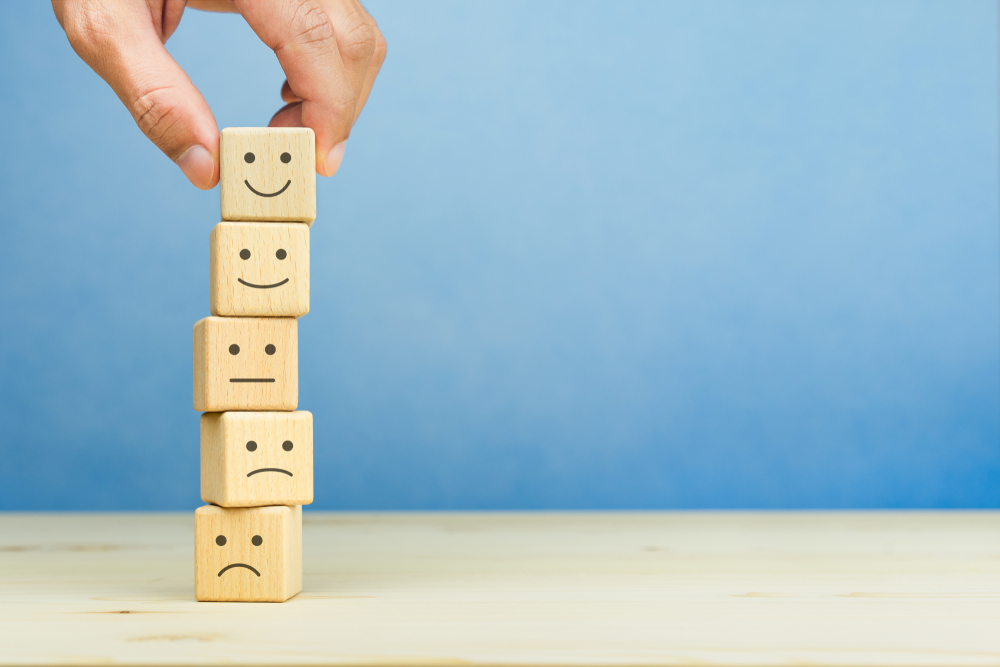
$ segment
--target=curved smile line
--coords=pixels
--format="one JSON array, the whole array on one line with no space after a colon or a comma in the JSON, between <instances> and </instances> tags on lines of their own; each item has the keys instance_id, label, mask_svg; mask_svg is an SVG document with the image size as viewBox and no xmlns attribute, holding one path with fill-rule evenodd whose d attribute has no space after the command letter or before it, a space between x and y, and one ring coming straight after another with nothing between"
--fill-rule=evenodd
<instances>
[{"instance_id":1,"label":"curved smile line","mask_svg":"<svg viewBox=\"0 0 1000 667\"><path fill-rule=\"evenodd\" d=\"M229 382L234 383L271 383L275 382L275 379L271 378L231 378Z\"/></svg>"},{"instance_id":2,"label":"curved smile line","mask_svg":"<svg viewBox=\"0 0 1000 667\"><path fill-rule=\"evenodd\" d=\"M248 569L253 572L256 576L260 577L261 576L258 570L246 564L240 563L235 563L227 566L220 570L217 576L221 577L221 575L232 568L242 567Z\"/></svg>"},{"instance_id":3,"label":"curved smile line","mask_svg":"<svg viewBox=\"0 0 1000 667\"><path fill-rule=\"evenodd\" d=\"M246 475L250 477L258 473L267 472L278 472L283 473L289 476L294 476L291 472L283 469L275 468L265 468L252 471Z\"/></svg>"},{"instance_id":4,"label":"curved smile line","mask_svg":"<svg viewBox=\"0 0 1000 667\"><path fill-rule=\"evenodd\" d=\"M289 179L286 183L279 191L272 193L263 193L258 191L250 185L246 179L244 182L247 187L255 194L262 197L272 197L277 196L284 192L290 185L291 181Z\"/></svg>"},{"instance_id":5,"label":"curved smile line","mask_svg":"<svg viewBox=\"0 0 1000 667\"><path fill-rule=\"evenodd\" d=\"M259 289L265 289L274 288L283 285L290 280L287 278L277 283L269 285L260 285L249 283L238 277L238 282L246 286Z\"/></svg>"}]
</instances>

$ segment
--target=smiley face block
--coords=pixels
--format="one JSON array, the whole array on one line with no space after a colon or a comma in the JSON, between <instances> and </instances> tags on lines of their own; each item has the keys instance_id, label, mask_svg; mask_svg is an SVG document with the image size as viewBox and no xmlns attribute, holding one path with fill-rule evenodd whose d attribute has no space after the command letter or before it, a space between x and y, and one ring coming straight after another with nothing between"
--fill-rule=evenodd
<instances>
[{"instance_id":1,"label":"smiley face block","mask_svg":"<svg viewBox=\"0 0 1000 667\"><path fill-rule=\"evenodd\" d=\"M203 501L224 507L250 507L270 505L307 505L313 501L313 423L311 413L303 411L291 412L231 412L203 414L201 418L201 496Z\"/></svg>"},{"instance_id":2,"label":"smiley face block","mask_svg":"<svg viewBox=\"0 0 1000 667\"><path fill-rule=\"evenodd\" d=\"M210 236L210 302L212 314L220 316L275 316L298 317L309 312L309 228L298 223L242 223L222 222L215 227Z\"/></svg>"},{"instance_id":3,"label":"smiley face block","mask_svg":"<svg viewBox=\"0 0 1000 667\"><path fill-rule=\"evenodd\" d=\"M297 407L298 389L297 360L297 321L293 318L231 318L209 317L196 322L193 332L194 409L204 412L219 412L231 410L292 411Z\"/></svg>"},{"instance_id":4,"label":"smiley face block","mask_svg":"<svg viewBox=\"0 0 1000 667\"><path fill-rule=\"evenodd\" d=\"M301 591L302 577L301 507L277 506L253 508L227 509L208 505L195 510L195 596L198 601L235 601L282 602Z\"/></svg>"},{"instance_id":5,"label":"smiley face block","mask_svg":"<svg viewBox=\"0 0 1000 667\"><path fill-rule=\"evenodd\" d=\"M316 159L314 132L307 128L226 128L221 131L220 157L221 167L221 219L228 221L259 221L312 222L316 217L315 172Z\"/></svg>"}]
</instances>

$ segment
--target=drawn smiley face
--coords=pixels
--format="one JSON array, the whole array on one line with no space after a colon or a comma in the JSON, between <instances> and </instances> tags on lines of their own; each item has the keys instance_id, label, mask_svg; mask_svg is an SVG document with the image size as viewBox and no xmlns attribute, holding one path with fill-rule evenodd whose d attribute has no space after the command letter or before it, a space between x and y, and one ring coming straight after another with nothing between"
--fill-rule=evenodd
<instances>
[{"instance_id":1,"label":"drawn smiley face","mask_svg":"<svg viewBox=\"0 0 1000 667\"><path fill-rule=\"evenodd\" d=\"M279 316L300 317L309 311L309 228L298 223L243 223L221 222L213 229L210 239L210 289L212 314L223 316Z\"/></svg>"},{"instance_id":2,"label":"drawn smiley face","mask_svg":"<svg viewBox=\"0 0 1000 667\"><path fill-rule=\"evenodd\" d=\"M267 193L259 191L252 186L248 179L244 179L244 183L249 190L255 195L261 197L275 197L281 195L288 189L293 181L289 178L281 188L276 191ZM283 151L278 158L282 164L288 165L292 160L292 156L288 151ZM245 163L252 164L256 161L256 157L255 153L251 151L247 151L243 157Z\"/></svg>"},{"instance_id":3,"label":"drawn smiley face","mask_svg":"<svg viewBox=\"0 0 1000 667\"><path fill-rule=\"evenodd\" d=\"M315 217L315 145L313 131L306 128L227 128L222 131L220 148L221 164L221 200L223 220L256 221L290 221L311 222Z\"/></svg>"},{"instance_id":4,"label":"drawn smiley face","mask_svg":"<svg viewBox=\"0 0 1000 667\"><path fill-rule=\"evenodd\" d=\"M293 318L275 317L209 317L201 320L194 326L194 408L200 411L212 412L232 410L294 410L297 404L298 388L297 359L297 320Z\"/></svg>"},{"instance_id":5,"label":"drawn smiley face","mask_svg":"<svg viewBox=\"0 0 1000 667\"><path fill-rule=\"evenodd\" d=\"M283 601L301 589L301 507L282 506L232 509L207 506L196 509L195 515L196 598L205 600Z\"/></svg>"},{"instance_id":6,"label":"drawn smiley face","mask_svg":"<svg viewBox=\"0 0 1000 667\"><path fill-rule=\"evenodd\" d=\"M283 286L289 282L289 278L285 278L275 283L264 285L255 284L247 281L240 277L236 280L241 284L247 287L257 289L270 289ZM282 261L286 259L288 255L287 250L280 248L274 253L277 260ZM251 251L244 247L239 254L240 258L245 261L250 260L252 255Z\"/></svg>"},{"instance_id":7,"label":"drawn smiley face","mask_svg":"<svg viewBox=\"0 0 1000 667\"><path fill-rule=\"evenodd\" d=\"M219 413L206 413L201 418L201 497L206 502L225 507L246 507L268 505L309 505L313 498L313 434L311 413L305 411L285 412L252 412L230 411Z\"/></svg>"}]
</instances>

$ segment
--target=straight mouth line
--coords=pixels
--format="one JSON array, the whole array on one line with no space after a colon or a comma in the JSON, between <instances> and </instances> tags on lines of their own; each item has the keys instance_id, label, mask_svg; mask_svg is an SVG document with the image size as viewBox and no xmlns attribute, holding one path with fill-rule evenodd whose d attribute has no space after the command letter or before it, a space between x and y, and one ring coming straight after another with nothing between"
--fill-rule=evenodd
<instances>
[{"instance_id":1,"label":"straight mouth line","mask_svg":"<svg viewBox=\"0 0 1000 667\"><path fill-rule=\"evenodd\" d=\"M289 476L294 476L291 472L283 469L273 468L265 468L252 471L246 475L250 477L258 473L267 472L278 472L283 473Z\"/></svg>"},{"instance_id":2,"label":"straight mouth line","mask_svg":"<svg viewBox=\"0 0 1000 667\"><path fill-rule=\"evenodd\" d=\"M269 194L260 192L255 189L251 186L247 180L245 180L245 185L255 194L262 197L273 197L279 195L285 191L290 185L291 181L289 179L286 183L279 191Z\"/></svg>"},{"instance_id":3,"label":"straight mouth line","mask_svg":"<svg viewBox=\"0 0 1000 667\"><path fill-rule=\"evenodd\" d=\"M274 288L286 284L290 280L287 278L277 283L269 285L260 285L249 283L238 277L238 282L246 286L259 289L265 289Z\"/></svg>"},{"instance_id":4,"label":"straight mouth line","mask_svg":"<svg viewBox=\"0 0 1000 667\"><path fill-rule=\"evenodd\" d=\"M246 564L240 563L235 563L227 566L222 569L218 574L219 577L228 570L232 568L240 567L248 569L252 571L256 576L260 577L259 571L252 567Z\"/></svg>"},{"instance_id":5,"label":"straight mouth line","mask_svg":"<svg viewBox=\"0 0 1000 667\"><path fill-rule=\"evenodd\" d=\"M230 381L232 383L271 383L275 382L275 379L271 378L231 378Z\"/></svg>"}]
</instances>

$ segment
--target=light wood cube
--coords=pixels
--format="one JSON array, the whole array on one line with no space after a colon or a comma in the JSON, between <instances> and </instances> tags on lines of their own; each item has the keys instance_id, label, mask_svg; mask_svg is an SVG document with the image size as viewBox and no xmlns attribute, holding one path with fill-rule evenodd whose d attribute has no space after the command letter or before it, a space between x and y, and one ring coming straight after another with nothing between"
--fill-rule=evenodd
<instances>
[{"instance_id":1,"label":"light wood cube","mask_svg":"<svg viewBox=\"0 0 1000 667\"><path fill-rule=\"evenodd\" d=\"M302 507L277 506L250 508L228 509L208 505L195 510L195 598L200 601L283 602L302 590Z\"/></svg>"},{"instance_id":2,"label":"light wood cube","mask_svg":"<svg viewBox=\"0 0 1000 667\"><path fill-rule=\"evenodd\" d=\"M291 412L228 412L203 414L201 418L201 496L203 501L224 507L249 507L269 505L307 505L313 502L313 421L311 413L304 411Z\"/></svg>"},{"instance_id":3,"label":"light wood cube","mask_svg":"<svg viewBox=\"0 0 1000 667\"><path fill-rule=\"evenodd\" d=\"M309 228L297 223L248 223L220 222L212 231L210 237L210 298L211 314L221 316L275 316L298 317L309 312Z\"/></svg>"},{"instance_id":4,"label":"light wood cube","mask_svg":"<svg viewBox=\"0 0 1000 667\"><path fill-rule=\"evenodd\" d=\"M220 157L221 167L221 212L223 221L295 221L311 223L316 218L316 158L314 132L307 128L224 128L221 133Z\"/></svg>"},{"instance_id":5,"label":"light wood cube","mask_svg":"<svg viewBox=\"0 0 1000 667\"><path fill-rule=\"evenodd\" d=\"M232 410L287 411L296 410L298 393L297 356L297 321L293 318L233 318L209 317L196 322L193 332L194 409L204 412L218 412Z\"/></svg>"}]
</instances>

